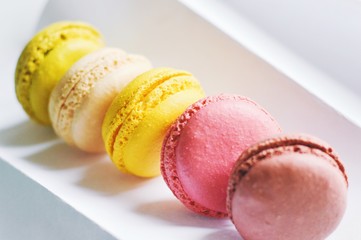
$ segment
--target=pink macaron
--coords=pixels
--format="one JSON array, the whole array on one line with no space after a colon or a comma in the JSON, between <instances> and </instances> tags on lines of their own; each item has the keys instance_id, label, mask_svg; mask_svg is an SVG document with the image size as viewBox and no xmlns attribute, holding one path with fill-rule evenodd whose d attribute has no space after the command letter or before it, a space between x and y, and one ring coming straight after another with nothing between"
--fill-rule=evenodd
<instances>
[{"instance_id":1,"label":"pink macaron","mask_svg":"<svg viewBox=\"0 0 361 240\"><path fill-rule=\"evenodd\" d=\"M244 151L233 168L228 187L227 209L236 228L244 239L293 240L323 240L337 227L345 211L347 199L347 178L344 167L338 157L330 146L322 141L311 136L303 135L282 135L261 142Z\"/></svg>"},{"instance_id":2,"label":"pink macaron","mask_svg":"<svg viewBox=\"0 0 361 240\"><path fill-rule=\"evenodd\" d=\"M207 97L198 101L186 109L170 128L164 140L161 155L161 173L166 183L173 193L183 204L194 212L213 217L227 217L226 204L227 186L232 167L244 149L259 141L281 132L279 125L271 115L262 107L248 98L236 95L220 95Z\"/></svg>"}]
</instances>

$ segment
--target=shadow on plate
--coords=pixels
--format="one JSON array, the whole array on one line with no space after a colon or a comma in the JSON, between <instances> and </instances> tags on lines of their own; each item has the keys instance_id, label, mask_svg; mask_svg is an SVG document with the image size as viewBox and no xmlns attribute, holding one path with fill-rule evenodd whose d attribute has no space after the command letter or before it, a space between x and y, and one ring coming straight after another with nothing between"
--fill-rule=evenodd
<instances>
[{"instance_id":1,"label":"shadow on plate","mask_svg":"<svg viewBox=\"0 0 361 240\"><path fill-rule=\"evenodd\" d=\"M104 159L92 164L87 168L82 179L77 183L79 186L87 188L105 195L113 195L133 189L147 182L147 180L128 174L121 173L111 161L110 159Z\"/></svg>"},{"instance_id":2,"label":"shadow on plate","mask_svg":"<svg viewBox=\"0 0 361 240\"><path fill-rule=\"evenodd\" d=\"M51 170L60 170L84 167L84 175L80 181L75 184L90 189L105 195L112 195L132 189L147 182L145 179L121 173L111 161L105 153L101 154L88 153L68 145L59 138L55 134L51 127L43 126L28 120L0 130L0 145L11 147L28 147L37 145L38 151L26 156L22 156L23 159L46 169Z\"/></svg>"},{"instance_id":3,"label":"shadow on plate","mask_svg":"<svg viewBox=\"0 0 361 240\"><path fill-rule=\"evenodd\" d=\"M8 128L2 129L0 131L0 144L6 146L22 146L33 145L46 142L52 140L56 139L57 137L52 128L48 126L44 126L40 125L29 120L17 124L12 126Z\"/></svg>"},{"instance_id":4,"label":"shadow on plate","mask_svg":"<svg viewBox=\"0 0 361 240\"><path fill-rule=\"evenodd\" d=\"M176 225L197 227L208 228L221 228L226 227L231 225L230 219L226 218L222 219L210 218L202 216L192 212L184 207L181 203L174 199L175 200L166 200L143 204L135 210L141 214L148 215L152 217L166 221L168 223Z\"/></svg>"},{"instance_id":5,"label":"shadow on plate","mask_svg":"<svg viewBox=\"0 0 361 240\"><path fill-rule=\"evenodd\" d=\"M97 161L105 157L105 154L93 154L87 153L67 145L63 142L56 142L56 143L41 151L28 156L25 156L24 159L36 164L52 170L59 170L78 167L88 165Z\"/></svg>"},{"instance_id":6,"label":"shadow on plate","mask_svg":"<svg viewBox=\"0 0 361 240\"><path fill-rule=\"evenodd\" d=\"M211 233L211 234L205 236L202 240L244 240L239 234L236 229L223 229L216 231Z\"/></svg>"}]
</instances>

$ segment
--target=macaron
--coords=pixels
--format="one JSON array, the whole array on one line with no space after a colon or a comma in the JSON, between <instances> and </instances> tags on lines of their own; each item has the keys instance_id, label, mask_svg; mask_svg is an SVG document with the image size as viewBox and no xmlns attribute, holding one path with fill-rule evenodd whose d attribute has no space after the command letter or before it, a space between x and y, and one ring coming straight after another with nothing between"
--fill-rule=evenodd
<instances>
[{"instance_id":1,"label":"macaron","mask_svg":"<svg viewBox=\"0 0 361 240\"><path fill-rule=\"evenodd\" d=\"M337 227L345 211L347 200L347 177L343 164L331 146L323 141L307 135L282 135L258 143L244 151L233 168L228 187L227 209L236 228L244 239L275 239L284 240L288 239L299 240L323 240Z\"/></svg>"},{"instance_id":2,"label":"macaron","mask_svg":"<svg viewBox=\"0 0 361 240\"><path fill-rule=\"evenodd\" d=\"M237 95L217 95L204 98L191 105L175 122L170 128L164 140L161 155L161 173L166 183L175 196L188 208L196 213L212 217L227 217L226 201L228 181L232 168L242 151L256 142L281 132L279 125L273 117L262 107L251 99Z\"/></svg>"},{"instance_id":3,"label":"macaron","mask_svg":"<svg viewBox=\"0 0 361 240\"><path fill-rule=\"evenodd\" d=\"M48 105L50 94L56 84L73 63L83 56L103 46L102 36L94 27L82 22L58 22L48 26L35 35L28 43L23 50L18 60L15 75L15 83L16 93L18 100L29 117L39 123L46 125L50 125L50 120L48 112Z\"/></svg>"},{"instance_id":4,"label":"macaron","mask_svg":"<svg viewBox=\"0 0 361 240\"><path fill-rule=\"evenodd\" d=\"M117 96L113 101L107 112L103 123L102 130L103 138L107 152L114 163L121 171L142 177L152 177L160 175L160 153L163 140L167 130L174 120L191 104L204 96L204 92L200 84L193 75L185 71L176 70L171 68L154 68L138 76L125 87Z\"/></svg>"},{"instance_id":5,"label":"macaron","mask_svg":"<svg viewBox=\"0 0 361 240\"><path fill-rule=\"evenodd\" d=\"M139 55L127 54L123 50L115 48L103 48L90 53L79 60L72 66L55 87L51 95L49 103L49 113L53 127L58 136L64 139L66 143L77 147L82 150L89 152L104 152L105 150L101 132L103 119L108 108L115 96L132 80L140 74L152 68L150 61L144 57Z\"/></svg>"}]
</instances>

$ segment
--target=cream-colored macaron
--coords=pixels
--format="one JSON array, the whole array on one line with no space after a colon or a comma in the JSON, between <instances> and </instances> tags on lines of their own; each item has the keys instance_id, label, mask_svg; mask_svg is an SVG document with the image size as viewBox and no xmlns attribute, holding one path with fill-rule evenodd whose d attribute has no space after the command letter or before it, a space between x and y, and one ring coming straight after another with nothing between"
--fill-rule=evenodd
<instances>
[{"instance_id":1,"label":"cream-colored macaron","mask_svg":"<svg viewBox=\"0 0 361 240\"><path fill-rule=\"evenodd\" d=\"M134 78L138 75L148 70L152 67L150 62L144 56L128 54L121 50L116 48L103 48L88 55L82 58L71 67L54 89L51 95L49 105L49 112L53 128L57 134L69 144L88 152L101 152L105 151L101 133L101 128L104 116L110 104L115 96Z\"/></svg>"}]
</instances>

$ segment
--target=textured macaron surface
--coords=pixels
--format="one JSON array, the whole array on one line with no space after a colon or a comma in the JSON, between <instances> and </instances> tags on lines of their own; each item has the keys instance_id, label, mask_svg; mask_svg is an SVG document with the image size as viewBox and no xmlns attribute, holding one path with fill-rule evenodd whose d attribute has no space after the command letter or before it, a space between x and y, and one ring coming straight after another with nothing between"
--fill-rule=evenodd
<instances>
[{"instance_id":1,"label":"textured macaron surface","mask_svg":"<svg viewBox=\"0 0 361 240\"><path fill-rule=\"evenodd\" d=\"M105 113L111 102L116 95L125 85L135 77L145 71L151 69L151 63L144 57L136 55L129 55L120 49L114 48L102 48L82 58L74 64L59 82L52 93L49 104L49 112L55 132L71 145L74 145L88 152L99 152L104 151L104 146L101 135L101 126Z\"/></svg>"},{"instance_id":2,"label":"textured macaron surface","mask_svg":"<svg viewBox=\"0 0 361 240\"><path fill-rule=\"evenodd\" d=\"M108 110L104 119L102 131L106 149L112 160L120 170L136 175L144 177L152 177L160 174L160 169L159 165L161 145L166 131L173 121L191 104L204 96L204 93L198 81L188 72L167 68L156 68L142 74L129 83L118 95L114 100Z\"/></svg>"},{"instance_id":3,"label":"textured macaron surface","mask_svg":"<svg viewBox=\"0 0 361 240\"><path fill-rule=\"evenodd\" d=\"M43 124L50 124L50 120L48 114L48 104L50 93L56 84L73 63L83 56L103 46L103 41L99 32L91 26L80 22L57 22L45 28L36 35L26 46L22 52L17 64L15 75L15 83L17 97L27 114L36 121Z\"/></svg>"},{"instance_id":4,"label":"textured macaron surface","mask_svg":"<svg viewBox=\"0 0 361 240\"><path fill-rule=\"evenodd\" d=\"M269 113L255 102L245 97L234 95L221 95L208 97L195 103L186 110L171 127L163 143L161 164L162 174L167 184L178 199L191 210L208 216L223 217L227 215L226 208L226 192L231 169L243 150L258 141L281 132L279 125Z\"/></svg>"},{"instance_id":5,"label":"textured macaron surface","mask_svg":"<svg viewBox=\"0 0 361 240\"><path fill-rule=\"evenodd\" d=\"M252 147L243 153L233 169L229 184L227 206L232 220L240 234L246 239L306 239L317 240L324 239L337 227L345 211L347 199L347 177L343 166L331 147L313 138L302 136L284 136L268 140Z\"/></svg>"}]
</instances>

